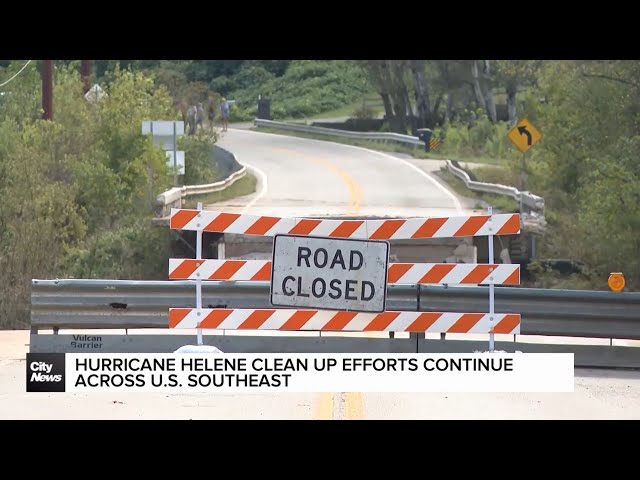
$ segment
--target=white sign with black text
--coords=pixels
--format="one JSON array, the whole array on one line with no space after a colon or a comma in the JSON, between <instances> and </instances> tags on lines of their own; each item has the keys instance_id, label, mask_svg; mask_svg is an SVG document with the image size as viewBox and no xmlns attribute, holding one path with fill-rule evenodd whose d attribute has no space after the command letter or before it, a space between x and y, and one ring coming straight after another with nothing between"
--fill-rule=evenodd
<instances>
[{"instance_id":1,"label":"white sign with black text","mask_svg":"<svg viewBox=\"0 0 640 480\"><path fill-rule=\"evenodd\" d=\"M389 254L389 243L385 241L327 238L292 235L274 235L271 283L271 302L273 306L357 311L362 312L384 312L386 306L387 274Z\"/></svg>"}]
</instances>

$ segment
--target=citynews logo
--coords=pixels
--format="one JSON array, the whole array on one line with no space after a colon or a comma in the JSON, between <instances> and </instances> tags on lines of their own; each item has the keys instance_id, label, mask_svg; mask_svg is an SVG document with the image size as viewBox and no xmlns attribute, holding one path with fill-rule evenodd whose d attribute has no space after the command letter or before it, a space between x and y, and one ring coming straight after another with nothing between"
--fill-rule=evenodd
<instances>
[{"instance_id":1,"label":"citynews logo","mask_svg":"<svg viewBox=\"0 0 640 480\"><path fill-rule=\"evenodd\" d=\"M64 353L27 353L26 372L27 376L26 381L26 388L27 392L65 392L65 357Z\"/></svg>"}]
</instances>

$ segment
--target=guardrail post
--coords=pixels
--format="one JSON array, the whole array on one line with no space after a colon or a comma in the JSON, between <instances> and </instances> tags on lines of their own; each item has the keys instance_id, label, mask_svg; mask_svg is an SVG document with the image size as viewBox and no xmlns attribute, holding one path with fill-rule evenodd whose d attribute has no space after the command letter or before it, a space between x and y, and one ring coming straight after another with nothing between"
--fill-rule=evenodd
<instances>
[{"instance_id":1,"label":"guardrail post","mask_svg":"<svg viewBox=\"0 0 640 480\"><path fill-rule=\"evenodd\" d=\"M413 332L409 334L410 338L411 338L416 340L416 352L419 353L419 343L422 338L423 341L426 337L426 333L418 332ZM416 297L416 311L420 311L420 306L421 284L417 284Z\"/></svg>"},{"instance_id":2,"label":"guardrail post","mask_svg":"<svg viewBox=\"0 0 640 480\"><path fill-rule=\"evenodd\" d=\"M425 334L415 333L410 333L409 337L415 339L416 341L416 353L419 353L419 345L420 339L424 339L426 336ZM421 305L420 301L421 297L421 284L417 284L416 295L416 311L420 312Z\"/></svg>"},{"instance_id":3,"label":"guardrail post","mask_svg":"<svg viewBox=\"0 0 640 480\"><path fill-rule=\"evenodd\" d=\"M225 257L225 238L223 233L220 238L218 242L217 249L217 258L220 259L224 259Z\"/></svg>"},{"instance_id":4,"label":"guardrail post","mask_svg":"<svg viewBox=\"0 0 640 480\"><path fill-rule=\"evenodd\" d=\"M196 260L202 260L202 243L203 229L199 228L196 233ZM201 279L197 277L196 282L196 307L199 311L202 307L202 290ZM197 345L203 345L203 338L202 329L198 327L197 332ZM202 202L197 202L197 208L200 212L203 209Z\"/></svg>"},{"instance_id":5,"label":"guardrail post","mask_svg":"<svg viewBox=\"0 0 640 480\"><path fill-rule=\"evenodd\" d=\"M492 280L489 285L489 300L490 328L493 328L494 324L494 284ZM489 264L494 264L494 235L490 234L487 238L488 238L488 253L489 257L488 260ZM490 333L490 343L489 347L491 352L495 351L494 350L494 334ZM492 208L490 205L488 208L488 214L491 216L492 214ZM489 221L492 221L490 216ZM492 234L494 229L491 229Z\"/></svg>"}]
</instances>

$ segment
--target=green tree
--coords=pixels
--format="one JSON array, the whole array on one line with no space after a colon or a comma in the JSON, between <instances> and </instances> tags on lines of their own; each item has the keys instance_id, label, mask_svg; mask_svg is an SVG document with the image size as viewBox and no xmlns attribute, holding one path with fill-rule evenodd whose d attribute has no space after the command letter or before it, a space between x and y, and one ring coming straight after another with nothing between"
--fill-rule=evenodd
<instances>
[{"instance_id":1,"label":"green tree","mask_svg":"<svg viewBox=\"0 0 640 480\"><path fill-rule=\"evenodd\" d=\"M154 84L153 79L142 73L116 68L111 74L112 80L104 86L108 96L95 105L84 99L77 64L56 64L54 76L54 119L48 122L40 118L40 80L37 68L27 68L11 85L11 93L3 102L0 112L0 197L6 200L0 203L0 311L0 321L6 326L23 326L28 322L30 282L33 278L95 277L110 278L165 278L167 231L150 226L151 207L156 195L171 186L163 150L153 146L149 137L141 135L141 121L151 119L172 119L178 116L166 88ZM15 71L25 62L13 62L7 70Z\"/></svg>"},{"instance_id":2,"label":"green tree","mask_svg":"<svg viewBox=\"0 0 640 480\"><path fill-rule=\"evenodd\" d=\"M638 133L640 105L640 87L635 80L640 72L638 61L612 61L594 62L565 61L546 63L539 76L539 81L546 103L540 108L538 124L546 134L536 154L533 180L537 189L543 193L551 211L553 241L551 245L554 252L583 259L597 270L600 284L606 285L605 275L610 271L627 271L630 288L637 287L640 273L638 253L640 249L640 212L638 205L640 194L640 137Z\"/></svg>"}]
</instances>

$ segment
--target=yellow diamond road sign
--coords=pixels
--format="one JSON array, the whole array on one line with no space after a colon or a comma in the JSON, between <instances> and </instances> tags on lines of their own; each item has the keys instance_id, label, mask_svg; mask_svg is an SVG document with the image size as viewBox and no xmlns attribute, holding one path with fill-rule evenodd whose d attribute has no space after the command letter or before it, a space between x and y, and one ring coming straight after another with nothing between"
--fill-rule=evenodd
<instances>
[{"instance_id":1,"label":"yellow diamond road sign","mask_svg":"<svg viewBox=\"0 0 640 480\"><path fill-rule=\"evenodd\" d=\"M508 132L507 136L522 153L526 153L536 144L541 140L542 135L532 123L526 118L525 118L520 121Z\"/></svg>"}]
</instances>

